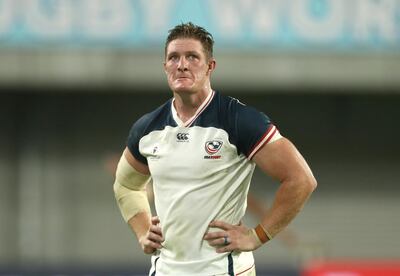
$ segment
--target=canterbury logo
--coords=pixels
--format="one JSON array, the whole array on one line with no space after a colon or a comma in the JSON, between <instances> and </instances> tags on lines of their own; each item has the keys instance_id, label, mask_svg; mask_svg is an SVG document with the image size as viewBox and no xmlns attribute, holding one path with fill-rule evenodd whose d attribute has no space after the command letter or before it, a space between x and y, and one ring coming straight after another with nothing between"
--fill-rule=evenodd
<instances>
[{"instance_id":1,"label":"canterbury logo","mask_svg":"<svg viewBox=\"0 0 400 276\"><path fill-rule=\"evenodd\" d=\"M178 133L176 137L178 141L186 141L189 139L188 135L189 137L189 133Z\"/></svg>"}]
</instances>

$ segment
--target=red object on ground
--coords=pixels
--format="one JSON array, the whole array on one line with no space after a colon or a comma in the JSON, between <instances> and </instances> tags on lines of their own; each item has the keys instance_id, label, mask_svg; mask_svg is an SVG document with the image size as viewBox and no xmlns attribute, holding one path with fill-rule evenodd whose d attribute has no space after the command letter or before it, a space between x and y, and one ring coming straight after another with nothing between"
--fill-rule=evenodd
<instances>
[{"instance_id":1,"label":"red object on ground","mask_svg":"<svg viewBox=\"0 0 400 276\"><path fill-rule=\"evenodd\" d=\"M304 268L301 273L301 276L400 276L400 260L387 260L358 260L354 261L333 261L315 262L311 263Z\"/></svg>"}]
</instances>

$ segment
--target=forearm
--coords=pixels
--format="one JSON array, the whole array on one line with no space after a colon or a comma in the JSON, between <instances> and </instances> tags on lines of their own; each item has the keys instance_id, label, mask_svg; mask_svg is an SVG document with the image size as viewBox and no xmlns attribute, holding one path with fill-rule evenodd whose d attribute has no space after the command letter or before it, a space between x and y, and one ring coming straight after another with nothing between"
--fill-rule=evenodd
<instances>
[{"instance_id":1,"label":"forearm","mask_svg":"<svg viewBox=\"0 0 400 276\"><path fill-rule=\"evenodd\" d=\"M151 217L150 213L146 212L140 212L128 220L128 224L137 237L138 241L140 241L140 239L146 235L150 228L151 224Z\"/></svg>"},{"instance_id":2,"label":"forearm","mask_svg":"<svg viewBox=\"0 0 400 276\"><path fill-rule=\"evenodd\" d=\"M147 233L151 224L151 212L146 190L145 188L150 180L150 176L143 173L147 172L143 165L139 164L130 154L126 149L125 152L121 158L117 166L116 177L113 187L115 197L119 208L124 219L130 226L138 239Z\"/></svg>"},{"instance_id":3,"label":"forearm","mask_svg":"<svg viewBox=\"0 0 400 276\"><path fill-rule=\"evenodd\" d=\"M284 229L296 216L301 210L315 188L316 185L313 179L306 179L302 181L288 180L282 182L275 196L272 207L268 211L260 223L269 233L273 237Z\"/></svg>"}]
</instances>

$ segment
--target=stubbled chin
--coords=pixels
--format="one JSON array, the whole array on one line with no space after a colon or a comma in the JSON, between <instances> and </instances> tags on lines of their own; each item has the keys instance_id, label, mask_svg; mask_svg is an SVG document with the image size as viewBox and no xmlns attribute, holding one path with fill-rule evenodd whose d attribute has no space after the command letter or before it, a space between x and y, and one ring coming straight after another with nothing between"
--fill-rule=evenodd
<instances>
[{"instance_id":1,"label":"stubbled chin","mask_svg":"<svg viewBox=\"0 0 400 276\"><path fill-rule=\"evenodd\" d=\"M187 86L178 86L180 87L175 87L173 90L174 92L179 93L191 93L192 91L191 87Z\"/></svg>"}]
</instances>

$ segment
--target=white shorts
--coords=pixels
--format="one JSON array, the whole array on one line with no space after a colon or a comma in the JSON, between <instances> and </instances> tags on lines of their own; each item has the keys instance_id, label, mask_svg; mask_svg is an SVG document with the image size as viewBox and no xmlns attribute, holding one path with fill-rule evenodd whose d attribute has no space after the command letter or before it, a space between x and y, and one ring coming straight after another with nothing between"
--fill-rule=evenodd
<instances>
[{"instance_id":1,"label":"white shorts","mask_svg":"<svg viewBox=\"0 0 400 276\"><path fill-rule=\"evenodd\" d=\"M243 252L239 253L237 252L233 252L225 257L227 257L228 272L218 273L214 274L215 272L202 273L190 271L187 267L186 271L182 271L177 272L177 269L173 274L170 268L168 272L165 271L161 273L159 265L160 265L160 261L159 263L160 258L158 254L153 255L151 259L152 266L149 272L148 276L157 276L164 275L162 276L171 275L183 275L202 276L206 275L213 276L256 276L254 260L252 252Z\"/></svg>"},{"instance_id":2,"label":"white shorts","mask_svg":"<svg viewBox=\"0 0 400 276\"><path fill-rule=\"evenodd\" d=\"M236 268L235 266L235 276L256 276L256 273L255 266L254 263L251 267L247 268ZM230 274L225 273L223 274L218 274L214 276L230 276Z\"/></svg>"}]
</instances>

